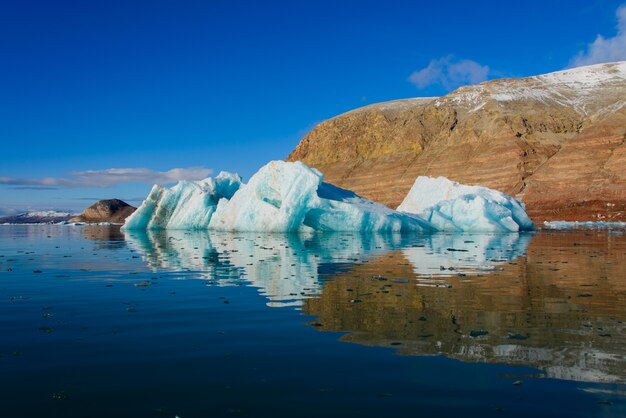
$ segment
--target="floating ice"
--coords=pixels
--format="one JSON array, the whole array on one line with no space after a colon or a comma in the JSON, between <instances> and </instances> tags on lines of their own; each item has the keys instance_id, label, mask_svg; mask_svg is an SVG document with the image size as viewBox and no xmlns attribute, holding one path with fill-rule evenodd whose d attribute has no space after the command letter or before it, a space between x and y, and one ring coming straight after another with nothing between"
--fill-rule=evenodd
<instances>
[{"instance_id":1,"label":"floating ice","mask_svg":"<svg viewBox=\"0 0 626 418\"><path fill-rule=\"evenodd\" d=\"M527 215L523 203L503 193L485 187L463 185L443 177L435 178L420 176L416 180L411 189L397 210L403 212L415 214L429 222L438 230L443 231L470 232L514 232L534 229L534 225Z\"/></svg>"},{"instance_id":2,"label":"floating ice","mask_svg":"<svg viewBox=\"0 0 626 418\"><path fill-rule=\"evenodd\" d=\"M226 231L280 232L299 231L417 232L426 233L438 231L469 231L514 232L533 229L533 224L527 216L522 203L502 193L482 187L461 185L443 178L434 179L419 177L397 212L385 206L362 198L352 192L323 182L323 175L318 171L300 162L272 161L263 167L243 186L239 175L221 172L217 177L196 182L182 181L170 189L155 185L147 198L132 216L125 221L124 229L206 229Z\"/></svg>"},{"instance_id":3,"label":"floating ice","mask_svg":"<svg viewBox=\"0 0 626 418\"><path fill-rule=\"evenodd\" d=\"M225 172L221 172L217 177L205 179L197 182L183 181L168 189L158 185L153 186L151 192L138 209L125 220L124 229L199 229L207 227L220 199L224 198L229 199L239 188L241 184L241 178L236 174Z\"/></svg>"},{"instance_id":4,"label":"floating ice","mask_svg":"<svg viewBox=\"0 0 626 418\"><path fill-rule=\"evenodd\" d=\"M324 175L300 162L272 161L262 168L250 179L249 183L241 187L230 200L222 199L209 224L209 229L228 231L263 231L274 232L297 231L325 231L396 232L403 231L430 232L434 229L419 217L394 211L383 205L366 200L351 192L322 182Z\"/></svg>"},{"instance_id":5,"label":"floating ice","mask_svg":"<svg viewBox=\"0 0 626 418\"><path fill-rule=\"evenodd\" d=\"M545 221L544 224L546 228L551 229L626 229L626 222L597 221Z\"/></svg>"}]
</instances>

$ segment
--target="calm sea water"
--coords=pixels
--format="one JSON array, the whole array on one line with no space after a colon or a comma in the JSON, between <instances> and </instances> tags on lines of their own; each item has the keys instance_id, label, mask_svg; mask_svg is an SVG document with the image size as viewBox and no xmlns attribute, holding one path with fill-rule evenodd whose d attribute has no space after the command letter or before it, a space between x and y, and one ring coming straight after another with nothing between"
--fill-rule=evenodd
<instances>
[{"instance_id":1,"label":"calm sea water","mask_svg":"<svg viewBox=\"0 0 626 418\"><path fill-rule=\"evenodd\" d=\"M173 232L124 234L116 227L36 226L0 226L0 408L3 417L318 417L322 416L403 417L463 416L468 417L625 417L626 411L626 237L621 231L543 231L526 235L438 235L427 237L327 234L309 236Z\"/></svg>"}]
</instances>

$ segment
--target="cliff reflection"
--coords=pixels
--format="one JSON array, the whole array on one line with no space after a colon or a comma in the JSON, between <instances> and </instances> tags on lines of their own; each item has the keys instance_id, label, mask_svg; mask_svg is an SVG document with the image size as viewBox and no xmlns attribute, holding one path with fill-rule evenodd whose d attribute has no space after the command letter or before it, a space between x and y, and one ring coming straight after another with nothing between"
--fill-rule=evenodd
<instances>
[{"instance_id":1,"label":"cliff reflection","mask_svg":"<svg viewBox=\"0 0 626 418\"><path fill-rule=\"evenodd\" d=\"M569 233L539 233L533 239L526 256L507 263L503 269L472 277L461 275L446 277L444 286L415 286L422 278L414 273L419 270L411 263L411 250L393 251L364 265L360 265L327 281L320 298L307 300L303 310L318 317L315 324L319 329L348 332L342 340L368 345L395 346L404 355L442 355L464 361L495 362L530 366L543 370L547 377L581 381L626 382L626 338L623 321L626 315L626 237L603 232L578 232ZM385 277L371 277L382 270Z\"/></svg>"},{"instance_id":2,"label":"cliff reflection","mask_svg":"<svg viewBox=\"0 0 626 418\"><path fill-rule=\"evenodd\" d=\"M276 234L221 234L202 232L163 231L155 233L133 233L125 235L130 245L138 249L150 267L156 270L170 270L217 285L247 284L257 287L270 306L297 306L317 318L310 323L316 330L345 332L344 341L375 346L391 346L403 355L442 355L464 361L492 362L530 366L541 370L549 377L579 381L626 382L626 338L623 321L626 316L626 236L605 231L541 232L534 235L439 235L427 237L414 237L341 234L284 235Z\"/></svg>"}]
</instances>

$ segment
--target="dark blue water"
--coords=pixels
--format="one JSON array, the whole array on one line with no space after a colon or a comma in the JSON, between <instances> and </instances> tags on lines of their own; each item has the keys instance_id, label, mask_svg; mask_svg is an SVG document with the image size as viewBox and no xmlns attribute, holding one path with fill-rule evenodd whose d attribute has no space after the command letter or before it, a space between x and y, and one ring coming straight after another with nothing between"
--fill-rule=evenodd
<instances>
[{"instance_id":1,"label":"dark blue water","mask_svg":"<svg viewBox=\"0 0 626 418\"><path fill-rule=\"evenodd\" d=\"M246 234L235 235L181 232L125 235L114 227L38 226L0 226L0 408L5 417L286 417L331 416L400 417L477 416L614 417L626 415L626 336L623 321L626 317L626 238L618 231L541 232L531 235L484 235L416 237L339 234L305 236Z\"/></svg>"}]
</instances>

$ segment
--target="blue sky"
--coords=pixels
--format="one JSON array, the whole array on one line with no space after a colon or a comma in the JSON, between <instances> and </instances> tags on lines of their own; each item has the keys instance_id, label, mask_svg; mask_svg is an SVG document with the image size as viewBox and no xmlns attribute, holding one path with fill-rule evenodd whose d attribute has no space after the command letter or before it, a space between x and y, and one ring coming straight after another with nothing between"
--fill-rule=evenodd
<instances>
[{"instance_id":1,"label":"blue sky","mask_svg":"<svg viewBox=\"0 0 626 418\"><path fill-rule=\"evenodd\" d=\"M0 213L47 208L80 210L97 199L117 197L135 202L146 195L152 181L166 182L180 178L191 179L222 170L237 171L246 178L271 159L283 159L309 129L326 118L369 103L401 98L444 94L460 85L499 77L535 75L587 63L626 59L626 8L620 9L625 1L556 1L494 2L490 1L404 2L344 2L126 1L90 2L3 0L0 13Z\"/></svg>"}]
</instances>

